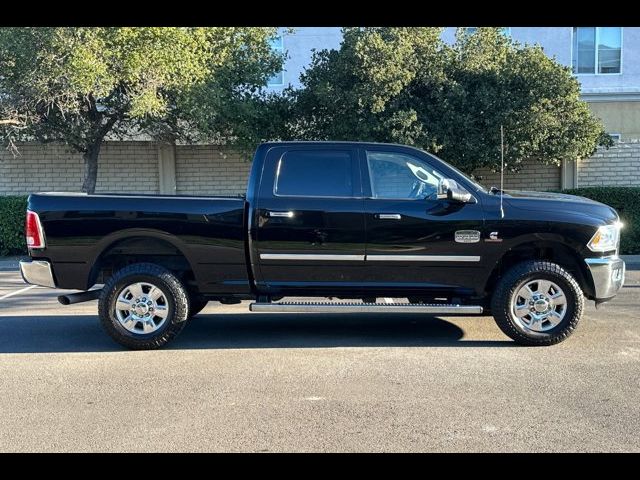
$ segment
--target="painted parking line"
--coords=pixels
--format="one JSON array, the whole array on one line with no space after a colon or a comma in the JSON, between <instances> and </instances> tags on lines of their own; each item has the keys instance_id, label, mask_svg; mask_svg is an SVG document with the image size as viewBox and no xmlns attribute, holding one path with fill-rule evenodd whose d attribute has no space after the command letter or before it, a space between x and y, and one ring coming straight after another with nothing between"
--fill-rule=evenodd
<instances>
[{"instance_id":1,"label":"painted parking line","mask_svg":"<svg viewBox=\"0 0 640 480\"><path fill-rule=\"evenodd\" d=\"M29 286L21 289L7 294L0 297L0 300L4 300L11 297L28 291L37 287L37 285L31 285Z\"/></svg>"}]
</instances>

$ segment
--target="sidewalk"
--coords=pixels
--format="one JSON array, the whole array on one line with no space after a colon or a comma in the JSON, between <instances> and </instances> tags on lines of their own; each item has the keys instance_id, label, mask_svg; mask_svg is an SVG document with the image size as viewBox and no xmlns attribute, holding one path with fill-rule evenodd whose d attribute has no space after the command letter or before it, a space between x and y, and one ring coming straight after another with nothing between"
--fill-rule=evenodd
<instances>
[{"instance_id":1,"label":"sidewalk","mask_svg":"<svg viewBox=\"0 0 640 480\"><path fill-rule=\"evenodd\" d=\"M13 271L18 270L19 266L19 260L23 258L28 258L21 256L14 256L10 257L0 257L0 271ZM627 267L634 267L634 269L640 268L640 255L621 255L621 257L625 262Z\"/></svg>"}]
</instances>

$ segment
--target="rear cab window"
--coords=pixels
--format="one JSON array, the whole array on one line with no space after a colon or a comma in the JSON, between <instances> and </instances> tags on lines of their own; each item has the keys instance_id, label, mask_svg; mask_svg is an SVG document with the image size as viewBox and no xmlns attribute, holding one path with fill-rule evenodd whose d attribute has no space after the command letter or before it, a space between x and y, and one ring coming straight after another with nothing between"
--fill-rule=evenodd
<instances>
[{"instance_id":1,"label":"rear cab window","mask_svg":"<svg viewBox=\"0 0 640 480\"><path fill-rule=\"evenodd\" d=\"M353 197L356 189L356 183L354 173L354 159L350 150L324 149L302 150L296 149L285 152L280 158L277 164L273 192L275 196L328 197Z\"/></svg>"}]
</instances>

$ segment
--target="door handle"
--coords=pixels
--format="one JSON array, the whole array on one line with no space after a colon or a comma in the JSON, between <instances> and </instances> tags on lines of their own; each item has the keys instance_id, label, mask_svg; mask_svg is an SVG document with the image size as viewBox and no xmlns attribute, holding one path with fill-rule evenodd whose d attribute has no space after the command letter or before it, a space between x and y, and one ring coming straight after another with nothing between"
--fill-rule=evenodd
<instances>
[{"instance_id":1,"label":"door handle","mask_svg":"<svg viewBox=\"0 0 640 480\"><path fill-rule=\"evenodd\" d=\"M268 211L267 214L270 217L292 218L293 218L295 212L291 211Z\"/></svg>"},{"instance_id":2,"label":"door handle","mask_svg":"<svg viewBox=\"0 0 640 480\"><path fill-rule=\"evenodd\" d=\"M379 219L388 219L399 220L402 218L400 214L379 214L377 215Z\"/></svg>"}]
</instances>

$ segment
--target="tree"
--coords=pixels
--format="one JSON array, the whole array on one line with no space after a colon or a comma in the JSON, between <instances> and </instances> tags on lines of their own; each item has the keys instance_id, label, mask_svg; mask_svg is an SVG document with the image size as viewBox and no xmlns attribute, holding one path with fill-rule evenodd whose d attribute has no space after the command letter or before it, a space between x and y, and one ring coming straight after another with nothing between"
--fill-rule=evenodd
<instances>
[{"instance_id":1,"label":"tree","mask_svg":"<svg viewBox=\"0 0 640 480\"><path fill-rule=\"evenodd\" d=\"M274 28L220 27L209 28L181 27L19 28L0 28L0 112L14 112L8 119L21 122L0 125L0 133L5 141L26 140L65 142L84 156L84 179L82 191L95 192L100 147L105 138L126 138L135 134L147 134L155 138L170 141L218 136L242 143L244 139L242 127L244 119L242 115L229 113L245 108L241 103L253 101L252 96L280 66L282 59L269 49L269 39L276 33ZM217 124L202 114L221 105L230 112ZM194 97L200 102L199 109L193 110ZM206 126L201 132L193 129L199 126ZM255 132L248 128L247 132L255 137Z\"/></svg>"},{"instance_id":2,"label":"tree","mask_svg":"<svg viewBox=\"0 0 640 480\"><path fill-rule=\"evenodd\" d=\"M301 77L302 89L286 92L293 103L294 114L283 136L310 139L358 140L406 143L434 152L469 173L480 167L500 168L500 124L505 126L505 158L510 169L515 170L524 159L531 158L558 165L565 159L573 160L591 155L599 145L612 145L600 120L592 115L586 103L580 100L579 84L568 68L547 57L539 46L520 45L502 34L501 29L484 27L471 34L464 29L458 29L456 43L447 46L441 39L441 28L345 28L343 42L339 50L316 52L310 66Z\"/></svg>"}]
</instances>

